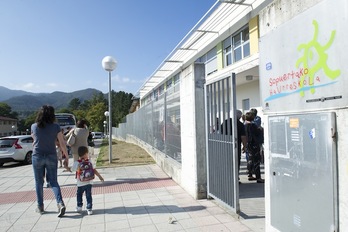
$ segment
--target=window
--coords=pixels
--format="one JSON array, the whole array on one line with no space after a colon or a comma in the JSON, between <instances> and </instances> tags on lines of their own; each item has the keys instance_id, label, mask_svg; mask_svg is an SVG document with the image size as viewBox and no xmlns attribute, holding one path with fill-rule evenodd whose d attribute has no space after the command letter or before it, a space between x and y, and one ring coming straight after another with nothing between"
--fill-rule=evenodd
<instances>
[{"instance_id":1,"label":"window","mask_svg":"<svg viewBox=\"0 0 348 232\"><path fill-rule=\"evenodd\" d=\"M205 64L206 74L209 75L217 71L217 52L216 47L212 49L206 54L206 58L207 60Z\"/></svg>"},{"instance_id":2,"label":"window","mask_svg":"<svg viewBox=\"0 0 348 232\"><path fill-rule=\"evenodd\" d=\"M163 94L164 92L164 85L161 85L158 89L158 94L159 96Z\"/></svg>"},{"instance_id":3,"label":"window","mask_svg":"<svg viewBox=\"0 0 348 232\"><path fill-rule=\"evenodd\" d=\"M22 141L22 143L33 143L33 138L29 137L30 138L24 138Z\"/></svg>"},{"instance_id":4,"label":"window","mask_svg":"<svg viewBox=\"0 0 348 232\"><path fill-rule=\"evenodd\" d=\"M217 71L217 50L215 46L213 49L212 49L207 53L201 57L199 58L194 62L199 63L203 63L205 64L205 68L206 74L207 76Z\"/></svg>"},{"instance_id":5,"label":"window","mask_svg":"<svg viewBox=\"0 0 348 232\"><path fill-rule=\"evenodd\" d=\"M166 89L168 89L172 87L172 79L169 79L166 83Z\"/></svg>"},{"instance_id":6,"label":"window","mask_svg":"<svg viewBox=\"0 0 348 232\"><path fill-rule=\"evenodd\" d=\"M224 63L225 67L230 65L250 55L249 31L249 27L245 27L233 35L229 37L225 40L223 41L223 45Z\"/></svg>"},{"instance_id":7,"label":"window","mask_svg":"<svg viewBox=\"0 0 348 232\"><path fill-rule=\"evenodd\" d=\"M244 99L242 100L242 104L243 110L244 112L249 110L250 108L250 100L248 99Z\"/></svg>"},{"instance_id":8,"label":"window","mask_svg":"<svg viewBox=\"0 0 348 232\"><path fill-rule=\"evenodd\" d=\"M158 89L155 89L153 93L153 100L154 98L157 102L159 94L157 93L159 92Z\"/></svg>"},{"instance_id":9,"label":"window","mask_svg":"<svg viewBox=\"0 0 348 232\"><path fill-rule=\"evenodd\" d=\"M224 41L224 49L223 53L224 51L225 62L225 66L227 66L231 64L232 64L232 52L231 43L231 39L228 39Z\"/></svg>"},{"instance_id":10,"label":"window","mask_svg":"<svg viewBox=\"0 0 348 232\"><path fill-rule=\"evenodd\" d=\"M178 74L174 76L174 85L175 85L180 82L180 74Z\"/></svg>"}]
</instances>

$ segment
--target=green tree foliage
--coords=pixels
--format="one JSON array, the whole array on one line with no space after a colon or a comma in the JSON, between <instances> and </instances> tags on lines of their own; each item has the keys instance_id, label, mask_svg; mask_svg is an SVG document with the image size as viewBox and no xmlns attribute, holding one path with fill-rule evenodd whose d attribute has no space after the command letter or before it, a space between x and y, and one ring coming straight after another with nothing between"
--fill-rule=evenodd
<instances>
[{"instance_id":1,"label":"green tree foliage","mask_svg":"<svg viewBox=\"0 0 348 232\"><path fill-rule=\"evenodd\" d=\"M112 116L112 120L113 126L118 126L118 124L122 122L122 120L129 112L130 107L132 103L133 94L129 93L125 93L124 91L121 91L117 92L112 92L112 111L113 115Z\"/></svg>"},{"instance_id":2,"label":"green tree foliage","mask_svg":"<svg viewBox=\"0 0 348 232\"><path fill-rule=\"evenodd\" d=\"M68 108L56 109L56 113L70 113L74 114L77 120L86 119L88 123L90 128L94 131L104 131L104 124L103 122L107 120L104 114L108 109L108 95L104 95L103 93L98 93L100 94L96 94L89 100L82 102L77 98L70 101ZM126 93L122 91L118 92L112 91L112 126L117 126L128 113L132 103L132 99L133 95L130 93ZM20 121L18 121L18 129L23 132L26 132L26 128L30 130L31 126L35 121L37 112L33 112ZM0 116L8 117L13 118L18 118L17 112L12 112L10 106L5 103L0 103ZM30 114L28 110L27 115Z\"/></svg>"},{"instance_id":3,"label":"green tree foliage","mask_svg":"<svg viewBox=\"0 0 348 232\"><path fill-rule=\"evenodd\" d=\"M58 110L55 110L56 113L70 113L71 115L72 111L70 109L66 108L62 108Z\"/></svg>"},{"instance_id":4,"label":"green tree foliage","mask_svg":"<svg viewBox=\"0 0 348 232\"><path fill-rule=\"evenodd\" d=\"M102 131L103 129L103 122L105 119L104 113L107 109L107 101L105 97L102 93L98 93L100 94L95 94L91 99L80 104L79 109L73 111L74 115L79 119L85 119L88 121L90 129L91 128L95 131Z\"/></svg>"},{"instance_id":5,"label":"green tree foliage","mask_svg":"<svg viewBox=\"0 0 348 232\"><path fill-rule=\"evenodd\" d=\"M104 130L103 125L103 121L106 120L105 117L104 113L106 110L106 106L104 102L100 102L91 106L87 114L86 118L90 124L90 128L91 127L93 131L102 131Z\"/></svg>"},{"instance_id":6,"label":"green tree foliage","mask_svg":"<svg viewBox=\"0 0 348 232\"><path fill-rule=\"evenodd\" d=\"M24 121L23 126L25 130L28 129L30 130L32 124L35 122L36 118L37 112L35 112L33 113L27 117Z\"/></svg>"},{"instance_id":7,"label":"green tree foliage","mask_svg":"<svg viewBox=\"0 0 348 232\"><path fill-rule=\"evenodd\" d=\"M105 104L106 106L108 103L108 102L105 96L103 95L105 94L100 93L98 94L94 94L92 98L92 99L84 101L85 102L81 103L79 109L83 110L88 111L91 106L93 105L101 102Z\"/></svg>"},{"instance_id":8,"label":"green tree foliage","mask_svg":"<svg viewBox=\"0 0 348 232\"><path fill-rule=\"evenodd\" d=\"M11 107L7 104L2 102L0 102L0 116L12 118L16 118L17 119L18 117L18 113L16 112L12 112L12 111Z\"/></svg>"},{"instance_id":9,"label":"green tree foliage","mask_svg":"<svg viewBox=\"0 0 348 232\"><path fill-rule=\"evenodd\" d=\"M81 104L81 102L79 98L75 98L71 100L68 106L68 109L72 111L79 109L79 108Z\"/></svg>"},{"instance_id":10,"label":"green tree foliage","mask_svg":"<svg viewBox=\"0 0 348 232\"><path fill-rule=\"evenodd\" d=\"M87 111L83 110L77 109L79 110L75 110L72 112L75 116L77 121L82 119L86 119L86 112Z\"/></svg>"},{"instance_id":11,"label":"green tree foliage","mask_svg":"<svg viewBox=\"0 0 348 232\"><path fill-rule=\"evenodd\" d=\"M17 124L18 130L19 131L26 132L27 128L29 132L30 130L30 126L29 128L25 126L25 121L26 120L22 119L20 120L19 120Z\"/></svg>"}]
</instances>

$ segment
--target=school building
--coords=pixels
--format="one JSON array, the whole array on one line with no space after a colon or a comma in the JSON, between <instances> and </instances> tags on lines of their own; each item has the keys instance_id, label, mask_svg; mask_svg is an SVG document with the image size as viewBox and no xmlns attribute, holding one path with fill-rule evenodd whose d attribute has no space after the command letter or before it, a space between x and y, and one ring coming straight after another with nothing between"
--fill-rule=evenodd
<instances>
[{"instance_id":1,"label":"school building","mask_svg":"<svg viewBox=\"0 0 348 232\"><path fill-rule=\"evenodd\" d=\"M17 130L17 119L15 119L7 117L0 116L0 137L3 137L12 135L16 134Z\"/></svg>"},{"instance_id":2,"label":"school building","mask_svg":"<svg viewBox=\"0 0 348 232\"><path fill-rule=\"evenodd\" d=\"M347 46L343 26L347 20L347 3L343 0L330 1L326 0L221 0L216 2L194 27L188 33L139 89L132 111L127 117L126 122L113 129L113 136L136 144L147 150L162 169L196 199L211 197L234 212L239 214L239 196L236 142L236 130L231 131L232 136L219 133L220 124L231 117L234 126L236 119L235 110L238 109L245 113L251 108L256 108L265 128L265 189L266 231L348 231L348 193L348 180L347 176L348 158L343 158L343 148L348 148L346 142L342 142L342 148L337 148L336 141L331 141L334 135L330 134L329 140L319 136L319 132L330 127L324 123L334 121L337 116L347 118L345 94L331 96L327 86L332 86L337 82L344 86L345 79L328 70L333 66L340 68L342 76L348 69L336 59L330 60L323 53L336 45L335 38ZM309 44L317 48L318 56L327 58L319 62L325 71L311 75L310 61L300 59L301 45L297 40L310 40L318 37L323 49L319 49L315 41ZM303 129L310 128L312 147L317 151L313 154L304 146L308 133ZM334 110L336 106L325 106L325 95L329 100L338 98L340 110ZM339 19L328 18L329 10L338 11ZM336 82L325 83L325 78L320 76L334 76ZM312 77L323 85L313 90ZM317 56L310 49L304 56L312 58ZM322 196L312 198L316 190L321 192ZM337 129L338 135L348 132L344 129ZM324 34L318 34L316 21ZM325 166L318 161L325 156ZM333 125L329 131L336 131ZM314 181L316 177L322 181ZM332 36L332 30L337 32ZM345 55L341 60L347 60ZM292 59L298 56L298 61ZM309 97L316 97L317 101Z\"/></svg>"}]
</instances>

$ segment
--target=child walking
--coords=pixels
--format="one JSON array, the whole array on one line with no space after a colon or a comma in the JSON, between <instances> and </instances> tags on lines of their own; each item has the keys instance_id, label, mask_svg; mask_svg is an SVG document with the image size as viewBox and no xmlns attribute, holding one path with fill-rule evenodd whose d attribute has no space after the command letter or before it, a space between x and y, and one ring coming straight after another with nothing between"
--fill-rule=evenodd
<instances>
[{"instance_id":1,"label":"child walking","mask_svg":"<svg viewBox=\"0 0 348 232\"><path fill-rule=\"evenodd\" d=\"M103 177L99 173L93 166L89 159L88 152L88 148L84 146L80 146L78 149L78 153L79 159L75 161L72 167L72 171L76 172L77 190L77 203L76 212L82 212L83 201L82 197L84 192L85 192L87 204L86 207L88 215L92 215L92 183L95 176L98 176L101 181L104 181Z\"/></svg>"}]
</instances>

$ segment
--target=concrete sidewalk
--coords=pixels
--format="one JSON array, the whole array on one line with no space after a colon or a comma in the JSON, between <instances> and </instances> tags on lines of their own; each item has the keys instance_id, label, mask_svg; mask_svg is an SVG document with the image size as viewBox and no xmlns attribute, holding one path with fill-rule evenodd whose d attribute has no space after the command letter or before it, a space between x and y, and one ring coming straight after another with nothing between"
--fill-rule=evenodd
<instances>
[{"instance_id":1,"label":"concrete sidewalk","mask_svg":"<svg viewBox=\"0 0 348 232\"><path fill-rule=\"evenodd\" d=\"M171 179L156 165L151 165L115 168L98 169L106 181L102 184L97 178L93 187L93 215L87 215L86 210L81 214L75 212L76 202L75 191L76 193L75 174L63 172L63 168L58 170L59 180L67 210L65 216L61 218L57 218L57 206L51 189L44 189L45 213L41 215L35 212L36 206L35 184L31 165L24 166L16 165L0 167L0 231L129 231L134 232L139 231L143 232L170 231L185 231L189 232L198 231L241 231L245 232L258 231L264 231L264 221L261 215L255 215L257 221L252 217L248 219L248 213L244 213L247 219L240 219L235 215L229 213L211 200L195 200ZM99 149L95 148L95 154L99 154Z\"/></svg>"}]
</instances>

